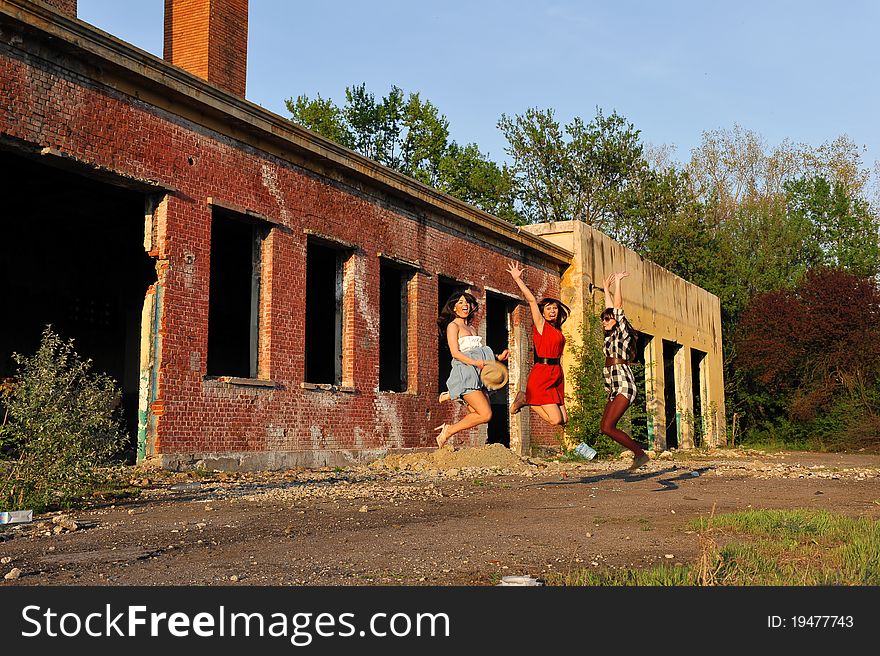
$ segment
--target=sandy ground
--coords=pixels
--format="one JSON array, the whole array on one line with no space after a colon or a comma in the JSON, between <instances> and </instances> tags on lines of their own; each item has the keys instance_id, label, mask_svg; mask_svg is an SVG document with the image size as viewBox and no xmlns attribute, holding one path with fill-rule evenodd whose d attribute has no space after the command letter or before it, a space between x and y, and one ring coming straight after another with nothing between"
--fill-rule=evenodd
<instances>
[{"instance_id":1,"label":"sandy ground","mask_svg":"<svg viewBox=\"0 0 880 656\"><path fill-rule=\"evenodd\" d=\"M629 459L567 463L517 456L497 444L478 448L395 455L362 467L253 474L190 474L131 468L126 474L141 493L132 500L96 499L79 511L36 516L33 523L0 527L0 578L0 586L20 585L493 585L506 575L545 576L580 568L646 567L660 563L694 563L699 556L699 539L692 521L722 513L751 508L814 508L877 519L880 513L880 456L860 454L772 453L735 449L696 454L665 453L637 472L625 472Z\"/></svg>"}]
</instances>

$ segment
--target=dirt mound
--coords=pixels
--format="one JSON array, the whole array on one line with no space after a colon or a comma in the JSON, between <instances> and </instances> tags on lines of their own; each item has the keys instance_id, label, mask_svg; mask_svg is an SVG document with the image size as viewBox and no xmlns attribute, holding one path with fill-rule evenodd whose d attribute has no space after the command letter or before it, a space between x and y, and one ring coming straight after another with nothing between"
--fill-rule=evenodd
<instances>
[{"instance_id":1,"label":"dirt mound","mask_svg":"<svg viewBox=\"0 0 880 656\"><path fill-rule=\"evenodd\" d=\"M447 448L432 451L416 452L398 455L392 454L371 463L370 468L377 469L410 470L436 469L441 470L476 468L486 469L497 468L523 471L530 468L529 464L501 444L489 444L484 446L454 450Z\"/></svg>"}]
</instances>

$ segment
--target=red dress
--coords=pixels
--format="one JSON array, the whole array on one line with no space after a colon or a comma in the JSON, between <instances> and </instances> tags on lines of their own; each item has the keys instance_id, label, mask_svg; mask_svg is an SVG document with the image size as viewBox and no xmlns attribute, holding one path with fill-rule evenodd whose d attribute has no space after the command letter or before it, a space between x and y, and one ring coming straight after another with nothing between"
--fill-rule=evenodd
<instances>
[{"instance_id":1,"label":"red dress","mask_svg":"<svg viewBox=\"0 0 880 656\"><path fill-rule=\"evenodd\" d=\"M526 390L526 405L546 405L550 404L563 405L564 401L564 380L562 366L536 363L529 374ZM533 338L536 357L547 358L561 358L565 344L565 338L561 331L545 320L542 334L538 332L537 328L533 327Z\"/></svg>"}]
</instances>

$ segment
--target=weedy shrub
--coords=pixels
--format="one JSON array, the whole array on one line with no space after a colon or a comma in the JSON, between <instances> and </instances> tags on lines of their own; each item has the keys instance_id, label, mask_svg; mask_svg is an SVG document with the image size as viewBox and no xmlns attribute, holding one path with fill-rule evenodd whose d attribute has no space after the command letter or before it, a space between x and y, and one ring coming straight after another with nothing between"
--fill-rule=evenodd
<instances>
[{"instance_id":1,"label":"weedy shrub","mask_svg":"<svg viewBox=\"0 0 880 656\"><path fill-rule=\"evenodd\" d=\"M39 511L54 505L66 506L94 481L98 467L109 462L123 447L127 440L121 410L121 390L113 379L105 374L92 371L92 361L81 357L75 352L73 340L65 341L47 326L42 335L39 348L33 356L12 355L18 369L11 390L6 392L4 398L6 421L0 429L0 439L6 460L0 476L0 503L5 509L27 508Z\"/></svg>"},{"instance_id":2,"label":"weedy shrub","mask_svg":"<svg viewBox=\"0 0 880 656\"><path fill-rule=\"evenodd\" d=\"M600 425L607 399L607 395L604 389L603 371L605 360L603 349L603 333L598 314L585 310L580 344L571 343L569 347L574 355L576 364L571 371L572 381L566 381L573 393L568 396L569 404L569 420L565 429L565 434L571 445L565 445L569 450L582 441L591 445L597 452L599 457L618 455L622 450L619 444L600 432ZM579 458L575 454L572 459Z\"/></svg>"}]
</instances>

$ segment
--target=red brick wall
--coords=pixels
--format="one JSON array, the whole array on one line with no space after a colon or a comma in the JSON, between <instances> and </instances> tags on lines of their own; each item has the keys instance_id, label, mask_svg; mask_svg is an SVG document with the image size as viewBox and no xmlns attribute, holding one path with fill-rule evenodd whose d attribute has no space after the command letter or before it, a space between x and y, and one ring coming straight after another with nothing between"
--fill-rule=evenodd
<instances>
[{"instance_id":1,"label":"red brick wall","mask_svg":"<svg viewBox=\"0 0 880 656\"><path fill-rule=\"evenodd\" d=\"M54 7L61 13L73 18L77 18L77 0L42 0L47 4Z\"/></svg>"},{"instance_id":2,"label":"red brick wall","mask_svg":"<svg viewBox=\"0 0 880 656\"><path fill-rule=\"evenodd\" d=\"M243 98L246 87L248 17L248 0L165 0L164 59Z\"/></svg>"},{"instance_id":3,"label":"red brick wall","mask_svg":"<svg viewBox=\"0 0 880 656\"><path fill-rule=\"evenodd\" d=\"M377 191L354 192L362 183L333 182L214 133L68 73L47 60L22 58L0 45L0 75L8 102L0 117L0 134L42 147L49 146L79 160L137 178L162 180L174 185L158 233L159 283L163 289L161 332L162 351L157 400L151 409L158 416L155 443L158 453L293 451L433 446L433 427L463 413L457 404L437 404L436 308L438 274L474 282L481 289L486 286L517 297L517 288L505 270L509 255L463 236L468 231L444 229L440 220L413 209L395 209L397 202ZM283 224L265 243L260 374L278 382L278 389L252 389L206 380L211 218L210 197L246 207ZM346 270L345 382L356 388L354 393L303 390L304 357L306 229L358 246ZM379 252L422 264L410 288L410 393L378 393L378 360ZM530 265L530 284L558 296L558 275ZM478 433L471 431L456 436L456 444L473 443ZM527 312L517 311L515 322L529 321ZM521 333L530 340L531 325ZM534 417L531 425L545 434Z\"/></svg>"}]
</instances>

